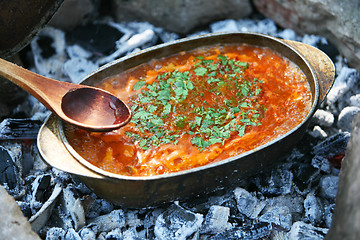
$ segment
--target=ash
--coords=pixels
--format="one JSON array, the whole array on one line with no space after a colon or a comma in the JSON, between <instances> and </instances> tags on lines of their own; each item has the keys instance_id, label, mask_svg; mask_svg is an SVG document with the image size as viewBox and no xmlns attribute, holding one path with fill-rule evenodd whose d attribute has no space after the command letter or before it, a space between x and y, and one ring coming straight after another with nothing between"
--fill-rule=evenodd
<instances>
[{"instance_id":1,"label":"ash","mask_svg":"<svg viewBox=\"0 0 360 240\"><path fill-rule=\"evenodd\" d=\"M347 62L325 38L311 35L300 36L290 29L282 29L276 26L273 21L262 17L257 17L250 19L217 21L204 29L191 35L213 32L227 31L258 32L286 39L300 41L320 48L330 56L336 65L336 79L335 84L320 108L316 113L304 137L277 167L260 173L246 180L235 189L215 193L207 198L200 198L182 202L171 202L164 206L142 209L124 209L98 197L75 177L48 166L42 162L34 144L38 128L50 112L31 96L14 110L27 116L21 119L5 119L0 125L1 183L16 200L35 231L44 239L68 239L72 240L85 239L127 239L277 239L323 239L331 224L337 190L339 169L350 137L351 121L354 115L360 111L360 74L354 69L347 66ZM145 23L132 22L120 23L106 21L93 23L66 33L51 27L45 28L21 54L31 70L45 76L61 80L77 83L89 73L100 66L120 57L157 44L178 39L180 36Z\"/></svg>"}]
</instances>

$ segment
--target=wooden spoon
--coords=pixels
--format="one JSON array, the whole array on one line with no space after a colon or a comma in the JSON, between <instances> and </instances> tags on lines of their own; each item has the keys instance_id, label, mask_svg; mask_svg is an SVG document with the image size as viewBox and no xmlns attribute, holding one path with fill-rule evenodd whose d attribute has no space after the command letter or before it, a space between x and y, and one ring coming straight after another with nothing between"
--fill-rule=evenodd
<instances>
[{"instance_id":1,"label":"wooden spoon","mask_svg":"<svg viewBox=\"0 0 360 240\"><path fill-rule=\"evenodd\" d=\"M130 121L132 114L130 108L123 102L112 94L101 89L89 86L75 84L54 80L34 73L7 61L0 58L0 76L6 78L25 90L32 95L53 112L65 121L77 126L93 131L110 131L122 127Z\"/></svg>"}]
</instances>

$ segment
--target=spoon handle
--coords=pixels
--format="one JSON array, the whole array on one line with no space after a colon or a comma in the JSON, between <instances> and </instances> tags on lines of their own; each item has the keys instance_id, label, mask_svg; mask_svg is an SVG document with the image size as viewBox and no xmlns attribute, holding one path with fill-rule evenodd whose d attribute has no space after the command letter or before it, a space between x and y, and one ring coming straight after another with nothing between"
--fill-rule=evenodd
<instances>
[{"instance_id":1,"label":"spoon handle","mask_svg":"<svg viewBox=\"0 0 360 240\"><path fill-rule=\"evenodd\" d=\"M49 109L58 112L58 106L60 106L61 100L64 95L71 89L77 88L73 84L59 81L48 78L32 72L12 63L0 58L0 76L4 77L25 90L32 95Z\"/></svg>"}]
</instances>

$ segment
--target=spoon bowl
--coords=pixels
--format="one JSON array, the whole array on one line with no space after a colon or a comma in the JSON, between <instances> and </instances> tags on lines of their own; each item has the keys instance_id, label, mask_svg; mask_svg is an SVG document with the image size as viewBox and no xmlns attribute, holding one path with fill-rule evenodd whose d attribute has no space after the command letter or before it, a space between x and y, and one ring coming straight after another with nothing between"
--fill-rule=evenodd
<instances>
[{"instance_id":1,"label":"spoon bowl","mask_svg":"<svg viewBox=\"0 0 360 240\"><path fill-rule=\"evenodd\" d=\"M79 127L94 131L110 131L122 127L130 121L132 113L128 105L115 96L108 92L101 89L89 86L76 84L54 80L34 73L5 60L0 59L0 75L14 83L28 92L63 120Z\"/></svg>"},{"instance_id":2,"label":"spoon bowl","mask_svg":"<svg viewBox=\"0 0 360 240\"><path fill-rule=\"evenodd\" d=\"M129 120L129 108L121 100L105 91L98 89L88 87L84 88L80 88L67 92L63 97L61 106L64 113L67 116L71 119L82 123L84 128L90 128L101 123L103 129L108 129L116 126L120 127L126 124Z\"/></svg>"}]
</instances>

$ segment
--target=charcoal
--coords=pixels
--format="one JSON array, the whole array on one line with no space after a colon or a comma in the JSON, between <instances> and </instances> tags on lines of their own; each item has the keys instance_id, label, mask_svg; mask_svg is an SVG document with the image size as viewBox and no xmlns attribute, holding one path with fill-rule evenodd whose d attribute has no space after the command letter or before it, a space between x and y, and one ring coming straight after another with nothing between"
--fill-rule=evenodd
<instances>
[{"instance_id":1,"label":"charcoal","mask_svg":"<svg viewBox=\"0 0 360 240\"><path fill-rule=\"evenodd\" d=\"M96 199L93 197L88 197L87 199L89 200L90 198L93 200L89 201L88 200L89 204L86 208L85 214L87 218L94 218L99 216L103 214L107 214L111 212L114 208L114 205L111 203L103 199Z\"/></svg>"},{"instance_id":2,"label":"charcoal","mask_svg":"<svg viewBox=\"0 0 360 240\"><path fill-rule=\"evenodd\" d=\"M275 240L296 239L323 239L328 229L313 227L318 226L330 228L334 209L338 174L349 137L350 120L359 107L360 97L359 88L360 74L354 69L347 67L347 63L335 52L332 59L336 56L337 76L334 86L325 101L315 113L307 133L289 155L284 156L285 163L265 174L261 173L249 180L234 191L221 192L205 198L194 198L183 202L157 208L143 209L119 209L107 201L98 197L77 178L59 170L45 165L39 156L32 152L25 156L23 145L19 144L10 148L0 145L0 182L15 197L25 216L29 218L33 228L40 231L42 239L67 239L71 240L90 239L98 240L133 239L181 239L194 240L217 239L271 239ZM172 41L181 37L177 34L165 31L150 24L137 22L123 23L116 23L107 20L84 25L66 33L54 28L47 27L36 36L30 46L21 55L27 62L29 69L42 75L64 81L78 82L90 72L98 67L119 57L133 53L157 43ZM32 96L27 101L17 107L11 117L0 123L0 139L6 143L16 141L21 143L34 141L41 125L49 111ZM327 50L330 45L324 38L313 35L299 36L293 29L281 29L276 26L275 22L262 16L254 16L250 19L225 20L214 23L188 36L206 33L233 30L245 32L258 32L282 38L303 42ZM31 119L12 119L31 116ZM33 190L28 187L31 183L35 186ZM22 164L22 160L27 160L26 165ZM7 113L12 108L6 108ZM291 228L291 221L295 222Z\"/></svg>"},{"instance_id":3,"label":"charcoal","mask_svg":"<svg viewBox=\"0 0 360 240\"><path fill-rule=\"evenodd\" d=\"M236 188L234 191L235 198L237 202L237 207L240 213L243 214L249 218L253 219L256 218L266 205L266 203L259 200L254 196L250 193L244 189L240 188Z\"/></svg>"},{"instance_id":4,"label":"charcoal","mask_svg":"<svg viewBox=\"0 0 360 240\"><path fill-rule=\"evenodd\" d=\"M214 192L214 196L209 196L206 200L202 197L192 199L182 203L185 208L190 210L194 212L197 212L206 213L211 205L229 205L233 204L233 206L236 206L236 203L230 203L234 201L232 193L219 191L215 193ZM216 195L218 194L222 194L220 196Z\"/></svg>"},{"instance_id":5,"label":"charcoal","mask_svg":"<svg viewBox=\"0 0 360 240\"><path fill-rule=\"evenodd\" d=\"M268 223L261 222L259 223L255 223L252 225L233 228L218 234L217 234L209 239L212 240L221 240L225 239L230 240L244 239L251 240L255 240L260 239L266 237L270 235L272 230L272 225Z\"/></svg>"},{"instance_id":6,"label":"charcoal","mask_svg":"<svg viewBox=\"0 0 360 240\"><path fill-rule=\"evenodd\" d=\"M271 234L270 239L275 240L288 240L287 235L287 233L276 229L273 229L272 233Z\"/></svg>"},{"instance_id":7,"label":"charcoal","mask_svg":"<svg viewBox=\"0 0 360 240\"><path fill-rule=\"evenodd\" d=\"M141 238L139 237L137 232L136 229L132 228L127 229L125 232L124 230L123 236L123 240L140 240ZM117 239L116 237L115 239ZM118 239L120 239L119 237Z\"/></svg>"},{"instance_id":8,"label":"charcoal","mask_svg":"<svg viewBox=\"0 0 360 240\"><path fill-rule=\"evenodd\" d=\"M24 119L14 119L8 118L3 120L0 124L0 140L35 140L37 137L38 132L41 126L42 122L38 120Z\"/></svg>"},{"instance_id":9,"label":"charcoal","mask_svg":"<svg viewBox=\"0 0 360 240\"><path fill-rule=\"evenodd\" d=\"M320 195L325 198L334 201L337 193L338 183L339 178L338 176L326 175L321 178L319 186L320 188Z\"/></svg>"},{"instance_id":10,"label":"charcoal","mask_svg":"<svg viewBox=\"0 0 360 240\"><path fill-rule=\"evenodd\" d=\"M132 210L130 210L125 213L125 221L127 226L131 228L135 228L140 226L142 225L142 221L138 216L138 211Z\"/></svg>"},{"instance_id":11,"label":"charcoal","mask_svg":"<svg viewBox=\"0 0 360 240\"><path fill-rule=\"evenodd\" d=\"M162 209L154 209L154 210L147 213L144 218L143 223L144 228L147 230L151 228L155 225L156 220L158 217L163 211Z\"/></svg>"},{"instance_id":12,"label":"charcoal","mask_svg":"<svg viewBox=\"0 0 360 240\"><path fill-rule=\"evenodd\" d=\"M17 201L17 203L19 206L24 216L29 219L31 217L32 213L31 209L30 204L29 202L21 201Z\"/></svg>"},{"instance_id":13,"label":"charcoal","mask_svg":"<svg viewBox=\"0 0 360 240\"><path fill-rule=\"evenodd\" d=\"M312 130L308 130L307 133L308 134L314 138L319 139L323 139L327 137L329 135L319 126L313 126L315 127Z\"/></svg>"},{"instance_id":14,"label":"charcoal","mask_svg":"<svg viewBox=\"0 0 360 240\"><path fill-rule=\"evenodd\" d=\"M313 116L314 117L310 120L314 123L323 127L331 127L334 123L334 115L330 112L322 109L318 109Z\"/></svg>"},{"instance_id":15,"label":"charcoal","mask_svg":"<svg viewBox=\"0 0 360 240\"><path fill-rule=\"evenodd\" d=\"M325 205L324 209L324 213L323 215L325 219L324 218L325 226L326 228L330 228L331 226L333 215L334 210L335 206L335 203L331 203L333 204Z\"/></svg>"},{"instance_id":16,"label":"charcoal","mask_svg":"<svg viewBox=\"0 0 360 240\"><path fill-rule=\"evenodd\" d=\"M84 183L80 181L77 177L73 176L72 179L73 185L74 183L74 188L80 193L83 195L87 195L92 193L92 192Z\"/></svg>"},{"instance_id":17,"label":"charcoal","mask_svg":"<svg viewBox=\"0 0 360 240\"><path fill-rule=\"evenodd\" d=\"M38 231L45 226L48 220L53 213L54 208L58 198L62 190L62 189L59 184L56 184L52 190L50 197L46 200L44 204L38 205L42 207L33 215L29 218L29 222L31 223L32 228L34 231ZM40 203L33 198L31 202L30 201L31 210L34 211L37 209L33 206L37 204Z\"/></svg>"},{"instance_id":18,"label":"charcoal","mask_svg":"<svg viewBox=\"0 0 360 240\"><path fill-rule=\"evenodd\" d=\"M179 35L175 33L169 32L164 31L155 29L156 34L157 34L163 43L171 41L175 41L175 40L179 39Z\"/></svg>"},{"instance_id":19,"label":"charcoal","mask_svg":"<svg viewBox=\"0 0 360 240\"><path fill-rule=\"evenodd\" d=\"M309 192L312 187L318 180L320 176L319 174L319 170L318 170L314 168L310 165L304 163L300 163L299 162L295 163L291 166L291 170L294 176L293 181L297 192L303 195L305 195Z\"/></svg>"},{"instance_id":20,"label":"charcoal","mask_svg":"<svg viewBox=\"0 0 360 240\"><path fill-rule=\"evenodd\" d=\"M70 59L78 58L87 59L91 58L92 54L91 52L84 49L84 48L77 44L73 44L75 45L68 46L66 47L66 51Z\"/></svg>"},{"instance_id":21,"label":"charcoal","mask_svg":"<svg viewBox=\"0 0 360 240\"><path fill-rule=\"evenodd\" d=\"M46 240L65 240L66 231L64 229L56 227L53 227L49 229L46 235Z\"/></svg>"},{"instance_id":22,"label":"charcoal","mask_svg":"<svg viewBox=\"0 0 360 240\"><path fill-rule=\"evenodd\" d=\"M65 238L67 240L82 240L79 234L72 228L70 229L68 229L66 233Z\"/></svg>"},{"instance_id":23,"label":"charcoal","mask_svg":"<svg viewBox=\"0 0 360 240\"><path fill-rule=\"evenodd\" d=\"M352 122L354 118L354 116L358 114L360 112L360 108L357 106L349 106L342 109L338 117L338 119L337 126L343 131L351 132L352 126Z\"/></svg>"},{"instance_id":24,"label":"charcoal","mask_svg":"<svg viewBox=\"0 0 360 240\"><path fill-rule=\"evenodd\" d=\"M38 175L32 184L32 198L36 201L44 203L47 200L51 193L51 189L50 187L52 178L50 174L47 174L43 175Z\"/></svg>"},{"instance_id":25,"label":"charcoal","mask_svg":"<svg viewBox=\"0 0 360 240\"><path fill-rule=\"evenodd\" d=\"M123 233L120 228L117 228L109 232L104 232L100 233L96 240L124 240L127 238L123 235L125 235L125 232ZM135 238L131 238L131 237L127 239L137 239Z\"/></svg>"},{"instance_id":26,"label":"charcoal","mask_svg":"<svg viewBox=\"0 0 360 240\"><path fill-rule=\"evenodd\" d=\"M72 182L72 179L70 174L63 171L59 170L56 168L52 168L51 171L52 175L54 179L54 183L67 183Z\"/></svg>"},{"instance_id":27,"label":"charcoal","mask_svg":"<svg viewBox=\"0 0 360 240\"><path fill-rule=\"evenodd\" d=\"M176 204L173 204L168 208L161 214L159 216L156 221L154 231L157 238L161 240L180 239L178 240L185 239L189 236L196 232L200 227L203 221L203 214L197 214L187 210Z\"/></svg>"},{"instance_id":28,"label":"charcoal","mask_svg":"<svg viewBox=\"0 0 360 240\"><path fill-rule=\"evenodd\" d=\"M304 198L298 195L290 194L286 194L288 195L283 195L268 199L267 200L268 203L267 208L282 207L286 206L290 211L291 216L293 221L296 220L300 220L303 218L304 208L303 204L304 200Z\"/></svg>"},{"instance_id":29,"label":"charcoal","mask_svg":"<svg viewBox=\"0 0 360 240\"><path fill-rule=\"evenodd\" d=\"M360 78L360 74L355 69L347 67L348 66L343 66L337 76L334 82L333 86L329 92L326 99L326 103L330 110L333 114L338 115L342 109L350 105L350 97L359 92L352 92L357 89L358 83Z\"/></svg>"},{"instance_id":30,"label":"charcoal","mask_svg":"<svg viewBox=\"0 0 360 240\"><path fill-rule=\"evenodd\" d=\"M323 209L322 205L320 201L313 193L309 193L306 197L304 201L305 217L312 225L314 225L320 222L322 218L323 214Z\"/></svg>"},{"instance_id":31,"label":"charcoal","mask_svg":"<svg viewBox=\"0 0 360 240\"><path fill-rule=\"evenodd\" d=\"M0 147L0 184L4 186L10 193L15 192L16 192L16 188L19 188L18 183L19 177L17 177L21 174L18 168L15 164L12 157L7 149L1 146Z\"/></svg>"},{"instance_id":32,"label":"charcoal","mask_svg":"<svg viewBox=\"0 0 360 240\"><path fill-rule=\"evenodd\" d=\"M331 165L328 159L320 155L316 155L312 160L311 165L315 168L320 169L322 172L329 173L331 172Z\"/></svg>"},{"instance_id":33,"label":"charcoal","mask_svg":"<svg viewBox=\"0 0 360 240\"><path fill-rule=\"evenodd\" d=\"M102 232L107 232L112 230L116 228L120 228L125 226L125 218L124 211L120 209L116 209L118 210L114 210L108 214L104 215L102 215L96 218L91 220L89 226L88 224L87 228L90 228L97 233Z\"/></svg>"},{"instance_id":34,"label":"charcoal","mask_svg":"<svg viewBox=\"0 0 360 240\"><path fill-rule=\"evenodd\" d=\"M119 44L118 48L115 52L110 55L105 57L99 58L97 62L100 66L104 64L112 61L128 52L134 51L135 49L140 47L146 45L146 43L151 42L156 38L155 32L151 29L147 29L142 32L136 34L132 36L126 41L121 44Z\"/></svg>"},{"instance_id":35,"label":"charcoal","mask_svg":"<svg viewBox=\"0 0 360 240\"><path fill-rule=\"evenodd\" d=\"M356 95L351 96L349 100L350 100L350 105L353 106L360 106L360 94L356 94Z\"/></svg>"},{"instance_id":36,"label":"charcoal","mask_svg":"<svg viewBox=\"0 0 360 240\"><path fill-rule=\"evenodd\" d=\"M293 175L291 172L285 169L280 168L278 169L272 170L270 173L265 176L260 176L254 179L254 181L260 192L265 196L275 196L282 195L290 193L292 185Z\"/></svg>"},{"instance_id":37,"label":"charcoal","mask_svg":"<svg viewBox=\"0 0 360 240\"><path fill-rule=\"evenodd\" d=\"M93 52L99 54L104 54L104 55L112 53L116 48L116 42L125 34L110 25L105 23L89 23L89 24L82 26L76 28L66 34L66 39L69 45L73 45L77 44L89 52Z\"/></svg>"},{"instance_id":38,"label":"charcoal","mask_svg":"<svg viewBox=\"0 0 360 240\"><path fill-rule=\"evenodd\" d=\"M314 227L313 225L304 223L305 222L298 221L300 222L296 222L292 225L291 229L288 234L288 239L291 240L323 240L328 230L323 228Z\"/></svg>"},{"instance_id":39,"label":"charcoal","mask_svg":"<svg viewBox=\"0 0 360 240\"><path fill-rule=\"evenodd\" d=\"M62 199L62 203L63 211L69 216L71 216L71 218L74 224L74 230L78 230L85 225L85 213L81 201L77 195L77 193L72 184L71 184L64 188L63 190Z\"/></svg>"},{"instance_id":40,"label":"charcoal","mask_svg":"<svg viewBox=\"0 0 360 240\"><path fill-rule=\"evenodd\" d=\"M84 58L76 57L77 58L72 58L68 60L64 63L63 70L66 75L70 78L71 82L79 84L87 75L96 70L99 66L91 61Z\"/></svg>"},{"instance_id":41,"label":"charcoal","mask_svg":"<svg viewBox=\"0 0 360 240\"><path fill-rule=\"evenodd\" d=\"M85 227L83 228L79 231L79 234L81 238L82 239L95 240L96 238L96 234L91 228Z\"/></svg>"},{"instance_id":42,"label":"charcoal","mask_svg":"<svg viewBox=\"0 0 360 240\"><path fill-rule=\"evenodd\" d=\"M229 228L231 224L228 223L228 221L230 213L230 209L231 208L214 205L210 207L209 211L206 216L204 222L200 231L201 233L214 234L224 231Z\"/></svg>"},{"instance_id":43,"label":"charcoal","mask_svg":"<svg viewBox=\"0 0 360 240\"><path fill-rule=\"evenodd\" d=\"M324 52L330 57L333 62L336 62L337 59L336 59L339 54L339 52L337 48L329 41L322 37L317 41L316 42L316 47L323 51Z\"/></svg>"},{"instance_id":44,"label":"charcoal","mask_svg":"<svg viewBox=\"0 0 360 240\"><path fill-rule=\"evenodd\" d=\"M288 207L286 206L276 206L272 207L266 208L264 214L259 217L259 221L264 222L270 223L279 227L287 231L290 230L291 225L292 221L292 216Z\"/></svg>"},{"instance_id":45,"label":"charcoal","mask_svg":"<svg viewBox=\"0 0 360 240\"><path fill-rule=\"evenodd\" d=\"M35 72L36 72L43 76L59 80L63 79L62 67L66 58L65 51L65 35L63 31L50 27L46 27L34 37L30 45L31 49L34 54L34 61L36 69Z\"/></svg>"},{"instance_id":46,"label":"charcoal","mask_svg":"<svg viewBox=\"0 0 360 240\"><path fill-rule=\"evenodd\" d=\"M41 48L42 50L40 54L44 59L47 59L54 55L55 55L56 51L52 45L54 42L52 38L48 36L44 35L40 35L38 39L37 38L37 43Z\"/></svg>"}]
</instances>

